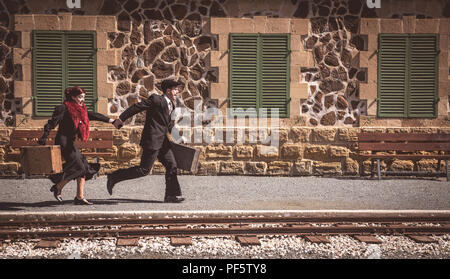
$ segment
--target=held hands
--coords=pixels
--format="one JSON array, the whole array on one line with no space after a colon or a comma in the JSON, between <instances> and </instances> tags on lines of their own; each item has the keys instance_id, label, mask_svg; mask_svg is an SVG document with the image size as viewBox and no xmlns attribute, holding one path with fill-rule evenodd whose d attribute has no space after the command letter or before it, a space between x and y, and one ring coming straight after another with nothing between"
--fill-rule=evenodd
<instances>
[{"instance_id":1,"label":"held hands","mask_svg":"<svg viewBox=\"0 0 450 279\"><path fill-rule=\"evenodd\" d=\"M114 120L112 123L116 129L119 129L123 127L123 123L121 119L120 121L119 117L118 119Z\"/></svg>"}]
</instances>

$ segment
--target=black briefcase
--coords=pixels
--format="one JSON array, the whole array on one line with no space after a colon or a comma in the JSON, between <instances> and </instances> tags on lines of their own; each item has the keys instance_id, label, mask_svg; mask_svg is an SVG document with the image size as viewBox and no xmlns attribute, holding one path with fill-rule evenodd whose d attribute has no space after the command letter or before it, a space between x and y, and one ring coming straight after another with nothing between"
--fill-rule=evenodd
<instances>
[{"instance_id":1,"label":"black briefcase","mask_svg":"<svg viewBox=\"0 0 450 279\"><path fill-rule=\"evenodd\" d=\"M177 164L177 168L183 170L190 171L195 174L198 170L198 165L200 153L200 149L193 148L185 145L179 144L172 142L172 150L174 154Z\"/></svg>"}]
</instances>

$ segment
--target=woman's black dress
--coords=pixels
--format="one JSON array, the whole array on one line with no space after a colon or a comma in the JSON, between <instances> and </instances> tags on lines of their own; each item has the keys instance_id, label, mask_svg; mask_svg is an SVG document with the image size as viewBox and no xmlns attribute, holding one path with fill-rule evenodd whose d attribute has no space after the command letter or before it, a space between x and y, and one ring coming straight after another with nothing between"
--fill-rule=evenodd
<instances>
[{"instance_id":1,"label":"woman's black dress","mask_svg":"<svg viewBox=\"0 0 450 279\"><path fill-rule=\"evenodd\" d=\"M58 130L55 139L55 144L61 146L61 152L65 162L63 165L63 172L61 173L49 175L49 179L56 184L64 180L70 180L83 177L87 180L91 179L100 169L100 165L97 163L88 163L87 161L80 151L74 144L75 139L77 134L74 128L74 125L70 114L64 103L56 107L51 118L44 127L44 133L43 137L48 137L49 133L59 124ZM108 123L109 122L109 118L99 113L91 112L88 111L88 116L89 120L100 121Z\"/></svg>"}]
</instances>

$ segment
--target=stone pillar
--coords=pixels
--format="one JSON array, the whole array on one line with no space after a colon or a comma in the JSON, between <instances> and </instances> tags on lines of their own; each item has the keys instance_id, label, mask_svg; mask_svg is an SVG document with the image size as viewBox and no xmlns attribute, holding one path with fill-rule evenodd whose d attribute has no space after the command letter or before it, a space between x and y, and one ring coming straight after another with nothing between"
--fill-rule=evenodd
<instances>
[{"instance_id":1,"label":"stone pillar","mask_svg":"<svg viewBox=\"0 0 450 279\"><path fill-rule=\"evenodd\" d=\"M450 18L440 18L439 21L439 39L440 45L439 47L440 51L439 58L439 88L438 86L440 100L438 106L438 115L447 116L450 111L449 103L450 89L450 57L449 53L450 47Z\"/></svg>"},{"instance_id":2,"label":"stone pillar","mask_svg":"<svg viewBox=\"0 0 450 279\"><path fill-rule=\"evenodd\" d=\"M360 83L360 99L367 99L367 116L377 116L377 103L376 101L378 93L377 92L377 78L378 66L377 62L378 58L376 52L378 48L378 36L381 28L380 19L362 18L360 25L360 33L368 36L367 50L360 50L360 67L367 67L367 72L368 78L367 83ZM400 21L396 20L397 28Z\"/></svg>"}]
</instances>

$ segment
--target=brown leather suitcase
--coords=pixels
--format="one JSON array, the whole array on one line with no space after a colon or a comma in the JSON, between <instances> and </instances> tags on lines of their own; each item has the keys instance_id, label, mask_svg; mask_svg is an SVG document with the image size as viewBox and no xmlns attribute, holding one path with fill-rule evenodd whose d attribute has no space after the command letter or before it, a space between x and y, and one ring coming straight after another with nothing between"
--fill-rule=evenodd
<instances>
[{"instance_id":1,"label":"brown leather suitcase","mask_svg":"<svg viewBox=\"0 0 450 279\"><path fill-rule=\"evenodd\" d=\"M60 145L45 145L43 146L32 146L22 147L20 157L21 164L23 171L26 176L35 175L41 175L52 174L62 172L62 163Z\"/></svg>"},{"instance_id":2,"label":"brown leather suitcase","mask_svg":"<svg viewBox=\"0 0 450 279\"><path fill-rule=\"evenodd\" d=\"M177 164L177 168L180 169L192 172L193 174L197 173L198 169L198 165L200 153L200 149L193 148L182 144L179 144L172 142L172 150L174 154Z\"/></svg>"}]
</instances>

